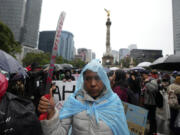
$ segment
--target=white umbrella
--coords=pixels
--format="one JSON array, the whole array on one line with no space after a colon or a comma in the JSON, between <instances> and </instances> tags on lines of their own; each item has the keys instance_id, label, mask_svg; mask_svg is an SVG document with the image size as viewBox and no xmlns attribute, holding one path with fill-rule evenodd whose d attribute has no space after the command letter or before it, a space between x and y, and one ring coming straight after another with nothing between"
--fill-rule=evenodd
<instances>
[{"instance_id":1,"label":"white umbrella","mask_svg":"<svg viewBox=\"0 0 180 135\"><path fill-rule=\"evenodd\" d=\"M153 63L149 62L142 62L138 64L137 67L148 67Z\"/></svg>"},{"instance_id":2,"label":"white umbrella","mask_svg":"<svg viewBox=\"0 0 180 135\"><path fill-rule=\"evenodd\" d=\"M146 70L142 67L139 67L138 66L130 68L130 70Z\"/></svg>"},{"instance_id":3,"label":"white umbrella","mask_svg":"<svg viewBox=\"0 0 180 135\"><path fill-rule=\"evenodd\" d=\"M155 65L161 63L162 63L169 57L167 56L165 57L161 57L155 60L151 65Z\"/></svg>"},{"instance_id":4,"label":"white umbrella","mask_svg":"<svg viewBox=\"0 0 180 135\"><path fill-rule=\"evenodd\" d=\"M118 70L120 68L116 67L111 67L110 70Z\"/></svg>"}]
</instances>

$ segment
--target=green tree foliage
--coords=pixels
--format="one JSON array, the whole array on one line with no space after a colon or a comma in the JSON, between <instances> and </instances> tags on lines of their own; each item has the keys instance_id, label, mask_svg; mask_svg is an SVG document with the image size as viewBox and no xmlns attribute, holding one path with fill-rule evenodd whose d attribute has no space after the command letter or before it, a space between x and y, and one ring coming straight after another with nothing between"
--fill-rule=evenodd
<instances>
[{"instance_id":1,"label":"green tree foliage","mask_svg":"<svg viewBox=\"0 0 180 135\"><path fill-rule=\"evenodd\" d=\"M120 63L122 63L122 66L128 68L129 68L130 64L130 60L131 60L129 56L125 57L123 57L125 58L121 60Z\"/></svg>"},{"instance_id":2,"label":"green tree foliage","mask_svg":"<svg viewBox=\"0 0 180 135\"><path fill-rule=\"evenodd\" d=\"M33 63L34 62L35 62L42 66L46 64L49 64L50 63L50 59L51 55L48 53L34 53L30 52L32 53L27 53L25 57L24 57L22 61L24 66L27 66ZM67 63L71 64L75 67L78 68L82 68L86 63L79 59L74 59L76 60L69 61L65 59L64 60L62 56L58 56L57 58L56 56L56 63L59 64Z\"/></svg>"},{"instance_id":3,"label":"green tree foliage","mask_svg":"<svg viewBox=\"0 0 180 135\"><path fill-rule=\"evenodd\" d=\"M30 52L32 53L27 53L25 57L24 57L22 61L24 66L27 66L33 63L34 62L38 63L39 65L43 65L51 63L50 62L50 54L46 53L34 53Z\"/></svg>"},{"instance_id":4,"label":"green tree foliage","mask_svg":"<svg viewBox=\"0 0 180 135\"><path fill-rule=\"evenodd\" d=\"M133 59L133 63L134 61L133 65L135 66L139 65L138 64L136 59Z\"/></svg>"},{"instance_id":5,"label":"green tree foliage","mask_svg":"<svg viewBox=\"0 0 180 135\"><path fill-rule=\"evenodd\" d=\"M74 67L79 68L83 68L84 67L86 63L83 61L79 59L76 59L69 62L69 63L73 65Z\"/></svg>"},{"instance_id":6,"label":"green tree foliage","mask_svg":"<svg viewBox=\"0 0 180 135\"><path fill-rule=\"evenodd\" d=\"M69 61L65 59L61 56L57 56L59 57L56 57L56 63L58 64L69 63Z\"/></svg>"},{"instance_id":7,"label":"green tree foliage","mask_svg":"<svg viewBox=\"0 0 180 135\"><path fill-rule=\"evenodd\" d=\"M21 51L21 46L16 40L15 42L14 36L12 32L8 27L8 26L4 24L1 22L0 23L0 49L1 49L10 54L13 56L15 56L16 53L20 53Z\"/></svg>"}]
</instances>

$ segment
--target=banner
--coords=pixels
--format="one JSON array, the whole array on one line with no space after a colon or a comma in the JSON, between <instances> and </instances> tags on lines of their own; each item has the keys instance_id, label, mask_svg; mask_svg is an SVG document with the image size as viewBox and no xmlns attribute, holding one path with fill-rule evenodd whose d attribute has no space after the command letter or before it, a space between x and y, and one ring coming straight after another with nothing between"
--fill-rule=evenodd
<instances>
[{"instance_id":1,"label":"banner","mask_svg":"<svg viewBox=\"0 0 180 135\"><path fill-rule=\"evenodd\" d=\"M53 93L54 98L56 105L57 108L60 109L64 103L65 100L67 100L68 96L74 92L75 91L76 81L70 81L72 82L65 81L67 82L59 81L54 81L52 82L56 84L56 91L54 92Z\"/></svg>"},{"instance_id":2,"label":"banner","mask_svg":"<svg viewBox=\"0 0 180 135\"><path fill-rule=\"evenodd\" d=\"M124 102L123 101L124 109L125 113L128 126L130 133L130 135L144 135L145 130L146 126L148 111L145 109L141 107L137 106Z\"/></svg>"},{"instance_id":3,"label":"banner","mask_svg":"<svg viewBox=\"0 0 180 135\"><path fill-rule=\"evenodd\" d=\"M52 50L51 61L50 59L50 64L48 72L48 74L46 82L46 90L45 88L46 92L44 93L49 93L49 89L52 81L53 72L54 70L54 66L57 54L59 43L60 45L60 38L63 24L65 16L65 12L62 12L60 15L57 26L56 31L54 42Z\"/></svg>"}]
</instances>

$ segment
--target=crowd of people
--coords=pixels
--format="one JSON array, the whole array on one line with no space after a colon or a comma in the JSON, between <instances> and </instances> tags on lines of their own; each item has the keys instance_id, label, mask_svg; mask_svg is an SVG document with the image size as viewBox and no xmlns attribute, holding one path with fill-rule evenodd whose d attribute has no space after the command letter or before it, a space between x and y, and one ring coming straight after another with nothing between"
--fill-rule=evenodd
<instances>
[{"instance_id":1,"label":"crowd of people","mask_svg":"<svg viewBox=\"0 0 180 135\"><path fill-rule=\"evenodd\" d=\"M41 68L37 63L33 63L27 70L28 77L24 78L21 74L12 74L8 81L8 86L3 87L5 83L0 78L0 107L2 107L2 101L6 94L10 93L17 96L32 102L34 106L34 114L30 117L35 117L36 127L40 126L41 129L38 134L51 135L66 135L71 133L74 135L86 135L84 134L93 135L129 135L129 132L123 107L121 101L143 107L148 110L148 122L150 126L149 128L148 135L156 135L158 131L157 130L156 112L157 108L162 110L164 115L165 120L169 121L169 127L172 132L172 135L176 135L180 134L180 72L176 71L172 72L165 72L154 70L132 70L126 71L122 70L118 70L106 72L101 64L97 60L93 60L85 66L82 70L70 70L70 69L55 71L53 75L53 80L60 80L64 82L76 81L76 87L75 91L67 100L61 110L56 110L51 91L49 100L44 95L44 90L46 86L46 81L48 68ZM10 127L2 126L0 133L3 135L7 134L7 131L10 131ZM37 118L42 114L46 113L48 115L38 122ZM1 125L7 122L1 122L3 118L1 116L6 110L4 112L0 112L0 126ZM53 84L50 91L56 89ZM31 108L30 112L33 112Z\"/></svg>"},{"instance_id":2,"label":"crowd of people","mask_svg":"<svg viewBox=\"0 0 180 135\"><path fill-rule=\"evenodd\" d=\"M180 99L180 72L175 71L171 73L165 72L157 72L156 70L148 71L150 70L145 70L139 71L137 70L126 72L122 70L117 70L113 72L115 73L110 73L114 71L109 72L109 78L111 81L111 86L113 91L119 96L121 100L133 104L146 108L148 111L148 118L150 126L148 134L152 135L156 133L157 133L157 129L156 112L157 108L162 110L163 112L163 119L169 121L169 127L171 131L171 134L180 134L179 125L178 125L180 121L179 111Z\"/></svg>"}]
</instances>

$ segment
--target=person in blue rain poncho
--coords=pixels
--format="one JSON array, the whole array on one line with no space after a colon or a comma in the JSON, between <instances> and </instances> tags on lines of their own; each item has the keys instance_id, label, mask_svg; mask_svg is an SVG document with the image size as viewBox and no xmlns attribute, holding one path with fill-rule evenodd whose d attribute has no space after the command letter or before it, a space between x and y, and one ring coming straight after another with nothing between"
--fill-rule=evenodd
<instances>
[{"instance_id":1,"label":"person in blue rain poncho","mask_svg":"<svg viewBox=\"0 0 180 135\"><path fill-rule=\"evenodd\" d=\"M82 71L78 79L75 92L71 95L70 95L59 112L54 106L53 97L51 96L50 100L46 99L45 97L41 97L38 108L39 112L48 114L46 120L41 120L42 130L43 128L44 135L67 135L71 128L71 135L129 135L129 132L127 124L123 106L118 96L112 91L109 80L106 73L104 69L98 60L93 60L85 66Z\"/></svg>"}]
</instances>

